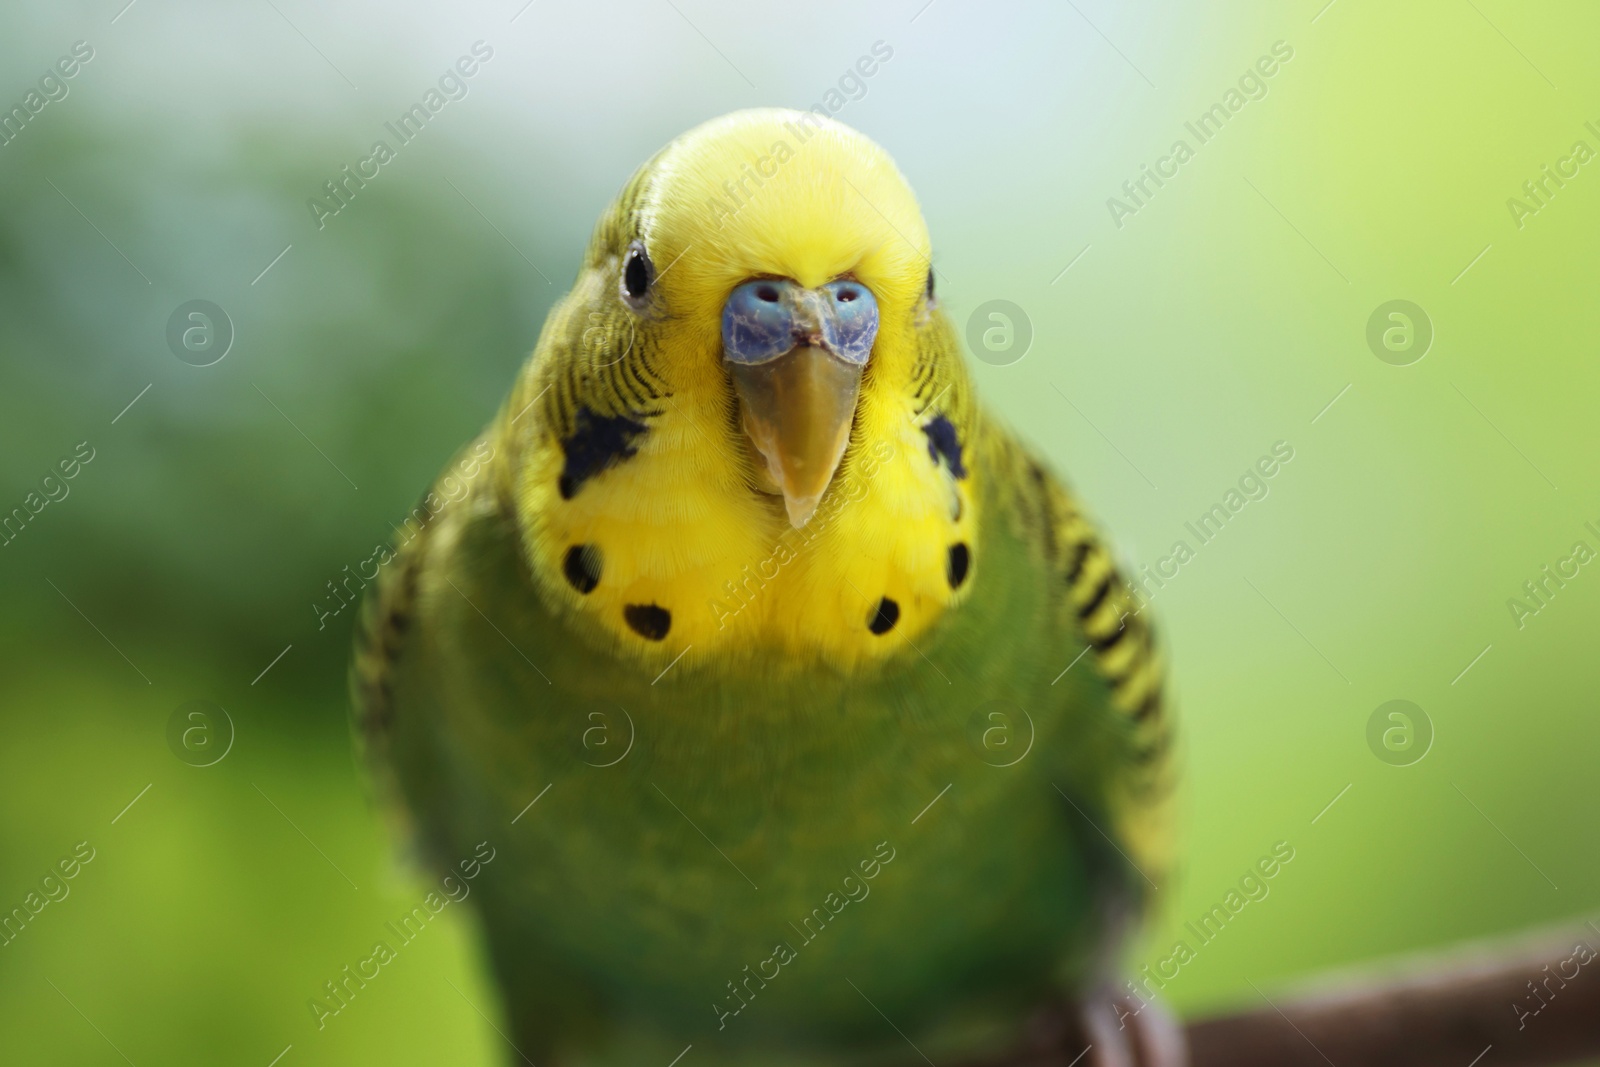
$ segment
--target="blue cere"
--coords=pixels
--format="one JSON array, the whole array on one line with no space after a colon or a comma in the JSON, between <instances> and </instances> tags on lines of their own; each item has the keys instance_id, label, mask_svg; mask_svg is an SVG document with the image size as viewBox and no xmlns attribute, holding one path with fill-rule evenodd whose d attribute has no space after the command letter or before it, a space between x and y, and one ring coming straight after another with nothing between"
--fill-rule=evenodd
<instances>
[{"instance_id":1,"label":"blue cere","mask_svg":"<svg viewBox=\"0 0 1600 1067\"><path fill-rule=\"evenodd\" d=\"M854 281L837 281L822 287L834 316L824 321L824 342L839 357L849 362L865 365L870 355L878 325L878 310L874 294L864 286Z\"/></svg>"},{"instance_id":2,"label":"blue cere","mask_svg":"<svg viewBox=\"0 0 1600 1067\"><path fill-rule=\"evenodd\" d=\"M878 324L878 311L874 295L865 285L849 280L834 281L816 290L806 290L791 280L759 279L735 287L725 304L722 319L724 355L729 362L747 365L765 363L786 353L815 333L820 335L824 347L846 362L865 365L870 355Z\"/></svg>"},{"instance_id":3,"label":"blue cere","mask_svg":"<svg viewBox=\"0 0 1600 1067\"><path fill-rule=\"evenodd\" d=\"M798 288L795 283L772 279L759 279L741 284L730 295L724 306L722 320L722 332L725 358L732 362L744 364L764 363L791 350L795 345L792 290Z\"/></svg>"}]
</instances>

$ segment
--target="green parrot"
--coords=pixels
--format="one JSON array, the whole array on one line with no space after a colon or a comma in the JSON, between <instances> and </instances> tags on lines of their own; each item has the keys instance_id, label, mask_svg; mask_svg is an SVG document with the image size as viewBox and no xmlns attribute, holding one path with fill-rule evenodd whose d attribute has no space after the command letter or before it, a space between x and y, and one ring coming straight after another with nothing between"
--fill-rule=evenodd
<instances>
[{"instance_id":1,"label":"green parrot","mask_svg":"<svg viewBox=\"0 0 1600 1067\"><path fill-rule=\"evenodd\" d=\"M1119 957L1171 868L1172 734L1150 622L1087 517L1048 469L979 405L952 326L939 306L927 230L909 185L883 150L860 133L812 112L743 110L688 131L643 165L600 219L571 291L555 306L505 405L405 520L365 608L352 669L356 732L375 774L428 860L446 869L493 850L473 892L504 1006L510 1062L549 1065L957 1062L1025 1048L1040 1007L1058 1006L1098 1064L1182 1063L1172 1024L1117 975Z\"/></svg>"}]
</instances>

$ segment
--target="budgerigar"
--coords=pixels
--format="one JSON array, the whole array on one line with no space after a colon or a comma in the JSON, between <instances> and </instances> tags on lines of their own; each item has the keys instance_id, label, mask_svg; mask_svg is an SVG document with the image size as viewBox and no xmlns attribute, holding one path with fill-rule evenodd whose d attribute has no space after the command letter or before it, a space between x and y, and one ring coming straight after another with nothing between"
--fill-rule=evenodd
<instances>
[{"instance_id":1,"label":"budgerigar","mask_svg":"<svg viewBox=\"0 0 1600 1067\"><path fill-rule=\"evenodd\" d=\"M927 229L909 185L884 151L860 133L811 112L736 112L684 134L643 165L600 219L571 291L554 308L506 403L403 524L364 617L353 670L358 735L430 860L453 869L486 841L496 857L472 889L507 1017L510 1061L549 1065L862 1064L977 1060L1025 1045L1025 1021L1053 1003L1081 1021L1096 1063L1178 1062L1144 1005L1117 981L1117 956L1170 868L1171 733L1149 621L1087 517L1053 474L978 403L955 331L940 308Z\"/></svg>"}]
</instances>

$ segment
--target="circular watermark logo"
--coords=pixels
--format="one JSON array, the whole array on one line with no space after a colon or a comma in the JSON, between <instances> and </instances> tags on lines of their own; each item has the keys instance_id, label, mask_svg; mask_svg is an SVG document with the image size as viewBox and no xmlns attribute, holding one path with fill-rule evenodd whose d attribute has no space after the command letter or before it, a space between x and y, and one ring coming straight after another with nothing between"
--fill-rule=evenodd
<instances>
[{"instance_id":1,"label":"circular watermark logo","mask_svg":"<svg viewBox=\"0 0 1600 1067\"><path fill-rule=\"evenodd\" d=\"M621 317L604 315L592 311L588 316L588 324L581 334L581 346L587 358L595 369L603 369L619 362L631 351L635 340L635 328L632 316Z\"/></svg>"},{"instance_id":2,"label":"circular watermark logo","mask_svg":"<svg viewBox=\"0 0 1600 1067\"><path fill-rule=\"evenodd\" d=\"M215 364L227 355L234 340L234 328L230 318L220 306L210 301L195 299L181 304L170 314L166 327L166 337L169 348L179 359L193 366L203 367Z\"/></svg>"},{"instance_id":3,"label":"circular watermark logo","mask_svg":"<svg viewBox=\"0 0 1600 1067\"><path fill-rule=\"evenodd\" d=\"M1396 299L1382 304L1373 311L1366 325L1366 338L1368 346L1377 358L1391 365L1404 366L1416 363L1424 357L1430 349L1434 336L1433 323L1423 308L1411 301Z\"/></svg>"},{"instance_id":4,"label":"circular watermark logo","mask_svg":"<svg viewBox=\"0 0 1600 1067\"><path fill-rule=\"evenodd\" d=\"M973 711L971 727L972 740L980 759L994 767L1009 767L1021 762L1031 751L1035 738L1035 729L1030 715L1015 702L999 697L980 705Z\"/></svg>"},{"instance_id":5,"label":"circular watermark logo","mask_svg":"<svg viewBox=\"0 0 1600 1067\"><path fill-rule=\"evenodd\" d=\"M1020 306L1007 300L996 299L987 301L976 308L969 317L966 326L966 337L969 349L978 360L994 366L1007 366L1020 361L1030 348L1033 338L1033 328L1030 319Z\"/></svg>"},{"instance_id":6,"label":"circular watermark logo","mask_svg":"<svg viewBox=\"0 0 1600 1067\"><path fill-rule=\"evenodd\" d=\"M1393 766L1410 766L1420 761L1430 751L1434 738L1434 729L1430 717L1415 703L1402 699L1389 700L1376 708L1367 721L1366 738L1370 750L1382 761Z\"/></svg>"},{"instance_id":7,"label":"circular watermark logo","mask_svg":"<svg viewBox=\"0 0 1600 1067\"><path fill-rule=\"evenodd\" d=\"M628 712L619 705L606 705L587 712L581 737L582 761L593 767L609 767L621 762L630 752L635 739L634 725Z\"/></svg>"},{"instance_id":8,"label":"circular watermark logo","mask_svg":"<svg viewBox=\"0 0 1600 1067\"><path fill-rule=\"evenodd\" d=\"M216 703L205 700L191 700L177 707L169 717L166 726L166 738L169 749L182 762L195 767L209 767L219 762L230 752L235 736L233 723L227 711Z\"/></svg>"}]
</instances>

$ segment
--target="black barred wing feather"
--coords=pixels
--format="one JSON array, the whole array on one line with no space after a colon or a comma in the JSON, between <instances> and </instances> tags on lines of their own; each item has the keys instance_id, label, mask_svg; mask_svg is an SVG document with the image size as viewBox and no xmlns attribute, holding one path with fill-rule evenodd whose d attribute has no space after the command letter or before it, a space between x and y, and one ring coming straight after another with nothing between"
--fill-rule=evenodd
<instances>
[{"instance_id":1,"label":"black barred wing feather","mask_svg":"<svg viewBox=\"0 0 1600 1067\"><path fill-rule=\"evenodd\" d=\"M1177 775L1172 753L1174 729L1166 704L1163 660L1146 606L1119 572L1111 550L1068 491L1035 457L1007 438L992 453L991 474L1008 486L1014 519L1039 556L1051 588L1060 590L1054 653L1077 669L1091 668L1101 682L1102 707L1067 711L1100 716L1093 735L1111 740L1090 766L1079 766L1075 785L1108 821L1117 846L1152 884L1162 884L1172 862L1170 801Z\"/></svg>"}]
</instances>

